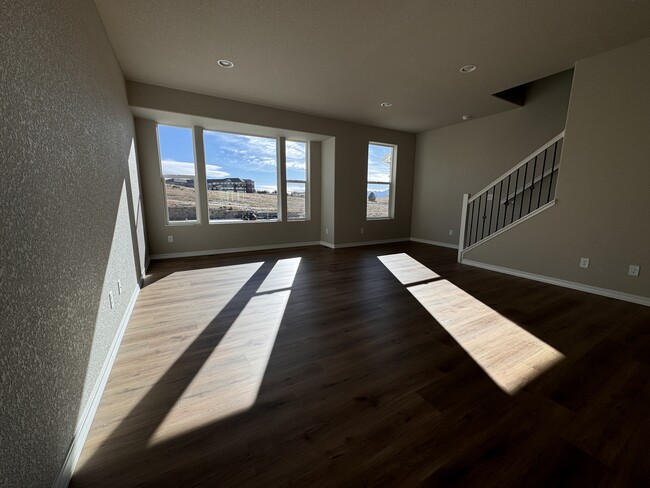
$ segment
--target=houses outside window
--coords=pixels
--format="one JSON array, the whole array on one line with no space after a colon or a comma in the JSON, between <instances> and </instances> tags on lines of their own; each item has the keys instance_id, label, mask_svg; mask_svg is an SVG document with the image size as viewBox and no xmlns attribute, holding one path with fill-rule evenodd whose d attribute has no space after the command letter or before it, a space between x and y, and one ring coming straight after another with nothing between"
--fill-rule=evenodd
<instances>
[{"instance_id":1,"label":"houses outside window","mask_svg":"<svg viewBox=\"0 0 650 488\"><path fill-rule=\"evenodd\" d=\"M163 125L158 125L158 138L166 217L168 224L197 223L197 206L195 182L196 176L196 168L192 132L192 128Z\"/></svg>"},{"instance_id":2,"label":"houses outside window","mask_svg":"<svg viewBox=\"0 0 650 488\"><path fill-rule=\"evenodd\" d=\"M157 128L164 201L168 225L187 223L199 223L201 214L200 207L207 204L207 211L203 208L203 215L207 214L209 223L231 223L249 221L309 220L309 142L219 131L159 124ZM194 151L194 136L203 138L203 150L198 150L196 159ZM287 208L280 211L282 192L286 192ZM286 171L280 179L280 172L282 167ZM279 151L280 145L284 143L284 151ZM280 181L287 183L280 189ZM284 154L283 164L279 163ZM205 192L198 196L197 191Z\"/></svg>"},{"instance_id":3,"label":"houses outside window","mask_svg":"<svg viewBox=\"0 0 650 488\"><path fill-rule=\"evenodd\" d=\"M278 190L278 174L277 139L272 138L205 130L203 136L206 171L206 184L209 218L210 222L236 222L248 220L257 220L274 221L278 220L279 199Z\"/></svg>"}]
</instances>

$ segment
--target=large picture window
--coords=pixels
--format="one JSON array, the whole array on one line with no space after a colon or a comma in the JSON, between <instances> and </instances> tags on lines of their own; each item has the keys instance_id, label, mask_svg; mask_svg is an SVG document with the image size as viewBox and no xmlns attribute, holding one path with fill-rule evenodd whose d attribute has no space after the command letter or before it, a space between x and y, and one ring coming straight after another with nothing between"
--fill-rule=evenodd
<instances>
[{"instance_id":1,"label":"large picture window","mask_svg":"<svg viewBox=\"0 0 650 488\"><path fill-rule=\"evenodd\" d=\"M307 158L308 145L306 142L296 141L286 141L285 145L286 151L286 183L287 205L287 216L288 220L305 220L309 219L309 211L308 178L307 174L308 168L308 156Z\"/></svg>"},{"instance_id":2,"label":"large picture window","mask_svg":"<svg viewBox=\"0 0 650 488\"><path fill-rule=\"evenodd\" d=\"M395 170L397 146L386 144L370 142L368 146L368 164L367 169L366 214L366 219L384 219L393 218L394 200L395 196L394 187L394 174Z\"/></svg>"},{"instance_id":3,"label":"large picture window","mask_svg":"<svg viewBox=\"0 0 650 488\"><path fill-rule=\"evenodd\" d=\"M196 172L192 128L158 125L158 136L167 220L168 223L179 223L183 222L196 223L197 219L196 190L195 186Z\"/></svg>"},{"instance_id":4,"label":"large picture window","mask_svg":"<svg viewBox=\"0 0 650 488\"><path fill-rule=\"evenodd\" d=\"M206 183L209 218L210 222L220 222L250 220L278 220L278 176L277 139L205 130L203 133L206 170Z\"/></svg>"}]
</instances>

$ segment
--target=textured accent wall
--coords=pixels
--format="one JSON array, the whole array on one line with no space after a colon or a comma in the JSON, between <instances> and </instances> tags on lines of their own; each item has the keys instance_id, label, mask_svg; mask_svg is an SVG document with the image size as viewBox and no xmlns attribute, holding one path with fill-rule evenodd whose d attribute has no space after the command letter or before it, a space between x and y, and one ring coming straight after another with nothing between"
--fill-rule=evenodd
<instances>
[{"instance_id":1,"label":"textured accent wall","mask_svg":"<svg viewBox=\"0 0 650 488\"><path fill-rule=\"evenodd\" d=\"M140 194L133 142L133 120L127 103L123 77L93 2L85 0L58 0L26 2L22 0L0 0L0 143L1 179L0 232L0 486L32 487L50 486L60 470L73 437L79 416L85 407L137 283L144 256L142 217L139 208ZM116 298L113 310L108 303L108 294L112 290ZM117 279L122 280L122 295L117 291Z\"/></svg>"}]
</instances>

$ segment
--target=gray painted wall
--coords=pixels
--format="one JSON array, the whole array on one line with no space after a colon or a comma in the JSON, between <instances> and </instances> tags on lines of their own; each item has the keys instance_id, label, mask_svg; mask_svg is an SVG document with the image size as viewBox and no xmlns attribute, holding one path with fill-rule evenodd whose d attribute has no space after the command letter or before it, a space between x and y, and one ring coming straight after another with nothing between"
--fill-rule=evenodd
<instances>
[{"instance_id":1,"label":"gray painted wall","mask_svg":"<svg viewBox=\"0 0 650 488\"><path fill-rule=\"evenodd\" d=\"M645 297L650 297L650 147L650 38L642 41L578 62L576 66L556 196L558 203L550 209L467 253L465 258ZM641 265L640 277L627 277L629 264ZM580 257L588 257L591 261L588 269L578 268Z\"/></svg>"},{"instance_id":2,"label":"gray painted wall","mask_svg":"<svg viewBox=\"0 0 650 488\"><path fill-rule=\"evenodd\" d=\"M321 223L322 221L320 240L330 244L334 244L335 234L335 161L335 148L336 142L333 137L322 142L321 173Z\"/></svg>"},{"instance_id":3,"label":"gray painted wall","mask_svg":"<svg viewBox=\"0 0 650 488\"><path fill-rule=\"evenodd\" d=\"M137 121L137 134L147 221L148 246L151 254L159 254L319 241L327 223L329 241L338 244L410 237L413 168L414 164L415 135L398 131L361 125L246 103L133 82L127 82L129 102L140 113L157 113L158 117L147 117L163 122L180 119L173 114L185 114L188 120L197 117L280 129L321 135L336 141L325 144L326 161L323 175L319 168L312 173L316 191L328 192L320 196L312 195L324 204L322 219L320 212L312 211L312 222L269 223L265 222L187 226L166 226L156 141L153 123L145 119ZM395 219L365 222L367 145L371 141L398 145ZM330 150L334 151L334 168L329 164ZM174 243L166 242L173 229ZM365 233L359 232L363 226Z\"/></svg>"},{"instance_id":4,"label":"gray painted wall","mask_svg":"<svg viewBox=\"0 0 650 488\"><path fill-rule=\"evenodd\" d=\"M525 106L498 114L418 134L415 161L412 236L421 239L457 245L459 233L462 198L463 193L476 193L564 129L571 85L572 71L567 71L535 82L530 86ZM448 235L451 228L453 235Z\"/></svg>"},{"instance_id":5,"label":"gray painted wall","mask_svg":"<svg viewBox=\"0 0 650 488\"><path fill-rule=\"evenodd\" d=\"M2 179L1 192L0 263L0 333L0 485L22 487L50 486L58 474L72 440L79 416L86 405L137 282L144 259L144 238L131 115L127 103L123 79L93 2L82 0L39 1L3 0L0 6L0 136ZM107 297L109 289L115 293L115 308L110 310ZM121 279L124 293L117 295L116 280Z\"/></svg>"}]
</instances>

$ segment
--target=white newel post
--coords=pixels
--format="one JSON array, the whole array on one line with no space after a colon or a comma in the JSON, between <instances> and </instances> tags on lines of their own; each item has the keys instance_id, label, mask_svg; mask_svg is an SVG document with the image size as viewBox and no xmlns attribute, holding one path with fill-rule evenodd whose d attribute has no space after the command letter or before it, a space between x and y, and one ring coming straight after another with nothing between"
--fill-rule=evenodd
<instances>
[{"instance_id":1,"label":"white newel post","mask_svg":"<svg viewBox=\"0 0 650 488\"><path fill-rule=\"evenodd\" d=\"M458 258L458 262L461 263L462 261L462 255L464 246L466 225L467 212L468 202L471 195L467 193L463 195L461 221L459 236Z\"/></svg>"}]
</instances>

